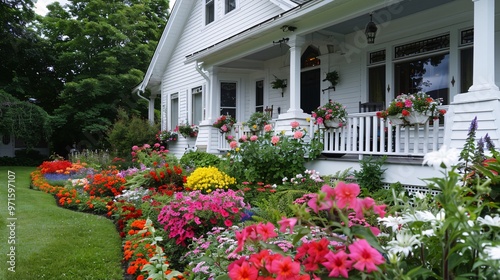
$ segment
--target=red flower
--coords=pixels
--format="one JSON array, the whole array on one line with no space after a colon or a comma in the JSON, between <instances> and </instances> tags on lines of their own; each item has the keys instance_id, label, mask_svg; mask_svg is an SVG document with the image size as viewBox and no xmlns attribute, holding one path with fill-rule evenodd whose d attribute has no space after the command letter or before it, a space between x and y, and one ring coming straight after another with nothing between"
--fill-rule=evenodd
<instances>
[{"instance_id":1,"label":"red flower","mask_svg":"<svg viewBox=\"0 0 500 280\"><path fill-rule=\"evenodd\" d=\"M405 116L409 116L410 114L411 113L407 110L406 109L402 110L402 115Z\"/></svg>"}]
</instances>

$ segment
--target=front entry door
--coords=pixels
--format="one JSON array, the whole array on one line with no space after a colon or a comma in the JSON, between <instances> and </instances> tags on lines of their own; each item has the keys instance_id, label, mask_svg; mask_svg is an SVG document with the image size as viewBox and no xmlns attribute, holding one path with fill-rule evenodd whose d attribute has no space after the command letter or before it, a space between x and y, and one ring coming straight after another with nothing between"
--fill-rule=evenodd
<instances>
[{"instance_id":1,"label":"front entry door","mask_svg":"<svg viewBox=\"0 0 500 280\"><path fill-rule=\"evenodd\" d=\"M313 69L315 70L306 71L301 73L301 98L300 102L302 111L309 114L318 107L320 106L320 95L321 91L320 86L320 69Z\"/></svg>"}]
</instances>

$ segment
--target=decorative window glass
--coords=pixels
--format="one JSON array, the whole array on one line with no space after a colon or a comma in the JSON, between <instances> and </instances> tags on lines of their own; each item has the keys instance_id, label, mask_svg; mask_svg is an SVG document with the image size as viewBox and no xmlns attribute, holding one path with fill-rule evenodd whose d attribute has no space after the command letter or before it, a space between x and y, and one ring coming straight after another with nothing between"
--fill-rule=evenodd
<instances>
[{"instance_id":1,"label":"decorative window glass","mask_svg":"<svg viewBox=\"0 0 500 280\"><path fill-rule=\"evenodd\" d=\"M206 1L205 8L205 24L207 24L207 25L214 21L215 17L215 7L214 0L204 0Z\"/></svg>"},{"instance_id":2,"label":"decorative window glass","mask_svg":"<svg viewBox=\"0 0 500 280\"><path fill-rule=\"evenodd\" d=\"M471 29L462 30L460 36L460 45L468 45L473 44L474 38L474 30L473 28L469 28Z\"/></svg>"},{"instance_id":3,"label":"decorative window glass","mask_svg":"<svg viewBox=\"0 0 500 280\"><path fill-rule=\"evenodd\" d=\"M256 112L263 112L264 110L264 85L263 87L264 81L262 80L260 80L256 82L256 86L255 90L256 94Z\"/></svg>"},{"instance_id":4,"label":"decorative window glass","mask_svg":"<svg viewBox=\"0 0 500 280\"><path fill-rule=\"evenodd\" d=\"M400 59L424 54L437 51L442 50L448 49L450 44L450 38L449 34L443 35L406 44L395 47L395 59Z\"/></svg>"},{"instance_id":5,"label":"decorative window glass","mask_svg":"<svg viewBox=\"0 0 500 280\"><path fill-rule=\"evenodd\" d=\"M220 90L221 94L220 107L221 115L230 115L235 118L236 118L236 93L237 84L234 82L221 82L221 88Z\"/></svg>"},{"instance_id":6,"label":"decorative window glass","mask_svg":"<svg viewBox=\"0 0 500 280\"><path fill-rule=\"evenodd\" d=\"M202 88L201 86L192 89L192 124L199 125L202 119Z\"/></svg>"},{"instance_id":7,"label":"decorative window glass","mask_svg":"<svg viewBox=\"0 0 500 280\"><path fill-rule=\"evenodd\" d=\"M369 55L369 64L371 65L373 64L384 63L386 59L386 51L384 50L379 50L381 51L371 52Z\"/></svg>"},{"instance_id":8,"label":"decorative window glass","mask_svg":"<svg viewBox=\"0 0 500 280\"><path fill-rule=\"evenodd\" d=\"M320 59L316 58L320 55L319 49L313 46L308 46L306 50L304 52L301 57L301 68L304 68L316 66L321 64L321 63Z\"/></svg>"}]
</instances>

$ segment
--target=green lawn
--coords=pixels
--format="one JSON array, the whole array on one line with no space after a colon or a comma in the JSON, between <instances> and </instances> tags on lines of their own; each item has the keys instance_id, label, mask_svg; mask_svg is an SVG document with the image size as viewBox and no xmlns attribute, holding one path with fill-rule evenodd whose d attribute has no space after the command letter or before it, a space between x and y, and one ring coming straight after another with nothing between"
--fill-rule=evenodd
<instances>
[{"instance_id":1,"label":"green lawn","mask_svg":"<svg viewBox=\"0 0 500 280\"><path fill-rule=\"evenodd\" d=\"M121 248L121 240L112 222L103 217L71 211L58 207L53 196L36 190L29 189L30 178L29 174L35 168L21 167L0 167L0 231L0 251L2 263L0 274L0 279L17 279L21 280L40 279L123 279L123 270L121 266L122 253ZM15 179L12 185L15 186L15 200L11 201L15 203L15 214L11 216L7 208L8 194L8 176L12 176L15 172ZM8 270L13 267L9 263L10 246L15 246L15 273ZM15 228L8 228L15 222ZM9 220L12 216L18 220Z\"/></svg>"}]
</instances>

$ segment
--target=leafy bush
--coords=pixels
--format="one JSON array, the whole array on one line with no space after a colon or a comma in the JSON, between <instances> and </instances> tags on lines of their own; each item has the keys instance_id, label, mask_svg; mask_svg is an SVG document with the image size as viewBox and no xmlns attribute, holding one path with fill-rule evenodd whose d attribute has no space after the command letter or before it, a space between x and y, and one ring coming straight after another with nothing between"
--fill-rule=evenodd
<instances>
[{"instance_id":1,"label":"leafy bush","mask_svg":"<svg viewBox=\"0 0 500 280\"><path fill-rule=\"evenodd\" d=\"M305 138L307 134L306 129L301 128L298 122L291 122L293 135L286 135L282 133L278 135L274 135L271 127L264 127L264 132L261 136L254 135L250 137L244 136L239 140L240 144L234 140L229 144L232 149L229 153L228 158L230 174L238 178L242 178L247 181L254 182L260 181L272 184L281 182L284 177L292 177L305 171L304 165L306 161L314 159L319 153L320 147L316 144L321 143L314 137L310 142L306 142Z\"/></svg>"},{"instance_id":2,"label":"leafy bush","mask_svg":"<svg viewBox=\"0 0 500 280\"><path fill-rule=\"evenodd\" d=\"M123 109L120 109L118 113L118 118L108 133L108 141L116 155L120 157L130 157L130 147L135 146L133 145L153 144L157 132L159 128L158 124L152 125L147 121L136 116L129 117Z\"/></svg>"},{"instance_id":3,"label":"leafy bush","mask_svg":"<svg viewBox=\"0 0 500 280\"><path fill-rule=\"evenodd\" d=\"M205 152L199 151L192 151L183 155L180 160L180 164L186 168L192 168L203 167L216 166L220 163L221 159L217 156L216 155Z\"/></svg>"},{"instance_id":4,"label":"leafy bush","mask_svg":"<svg viewBox=\"0 0 500 280\"><path fill-rule=\"evenodd\" d=\"M361 170L357 171L354 171L354 175L358 184L366 191L369 193L371 193L379 189L383 186L382 180L383 178L383 173L387 170L382 168L387 158L386 156L380 157L375 159L371 156L363 158L360 162Z\"/></svg>"}]
</instances>

